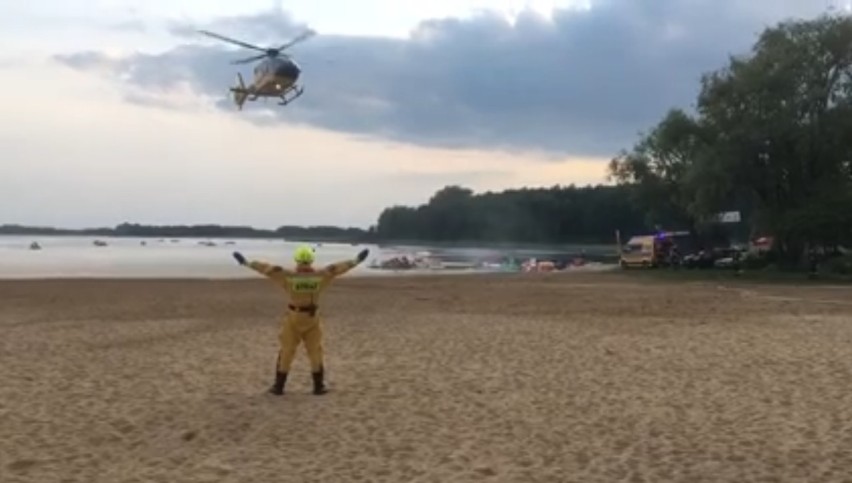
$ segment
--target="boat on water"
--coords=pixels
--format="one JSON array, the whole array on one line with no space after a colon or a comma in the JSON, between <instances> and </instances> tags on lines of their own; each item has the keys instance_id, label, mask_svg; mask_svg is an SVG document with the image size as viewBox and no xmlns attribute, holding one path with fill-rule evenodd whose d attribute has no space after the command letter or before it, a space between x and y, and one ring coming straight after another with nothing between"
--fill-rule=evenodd
<instances>
[{"instance_id":1,"label":"boat on water","mask_svg":"<svg viewBox=\"0 0 852 483\"><path fill-rule=\"evenodd\" d=\"M383 260L373 260L370 267L374 269L393 270L423 270L446 271L485 270L511 270L515 268L511 260L507 262L487 263L475 260L459 259L443 259L427 251L421 251L411 254L397 254Z\"/></svg>"},{"instance_id":2,"label":"boat on water","mask_svg":"<svg viewBox=\"0 0 852 483\"><path fill-rule=\"evenodd\" d=\"M441 268L441 262L427 255L428 253L419 252L415 254L400 254L392 256L384 260L378 260L374 259L371 263L370 267L374 269L395 270L430 269L437 269Z\"/></svg>"},{"instance_id":3,"label":"boat on water","mask_svg":"<svg viewBox=\"0 0 852 483\"><path fill-rule=\"evenodd\" d=\"M478 268L482 267L472 262L458 261L438 261L438 268L446 270L469 270Z\"/></svg>"},{"instance_id":4,"label":"boat on water","mask_svg":"<svg viewBox=\"0 0 852 483\"><path fill-rule=\"evenodd\" d=\"M29 246L29 249L32 250L40 250L42 249L41 245L37 242L33 241Z\"/></svg>"}]
</instances>

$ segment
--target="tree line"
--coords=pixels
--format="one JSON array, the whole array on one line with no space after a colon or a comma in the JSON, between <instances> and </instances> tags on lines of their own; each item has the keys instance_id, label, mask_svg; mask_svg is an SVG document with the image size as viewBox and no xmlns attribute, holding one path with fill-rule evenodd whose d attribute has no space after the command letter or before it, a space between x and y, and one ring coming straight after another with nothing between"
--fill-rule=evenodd
<instances>
[{"instance_id":1,"label":"tree line","mask_svg":"<svg viewBox=\"0 0 852 483\"><path fill-rule=\"evenodd\" d=\"M563 243L614 243L615 230L632 233L647 231L641 211L633 202L630 187L609 186L530 188L475 194L470 189L459 186L447 186L435 193L426 203L416 207L398 206L389 207L380 214L375 230L377 239L402 241L516 243L552 244Z\"/></svg>"},{"instance_id":2,"label":"tree line","mask_svg":"<svg viewBox=\"0 0 852 483\"><path fill-rule=\"evenodd\" d=\"M39 227L9 224L0 226L0 235L33 235L58 236L75 235L117 237L164 238L278 238L305 241L323 241L354 242L367 241L371 239L369 230L331 226L282 226L274 230L253 228L249 226L233 226L210 224L188 225L147 225L128 223L123 223L111 228L99 228L69 229L49 227Z\"/></svg>"}]
</instances>

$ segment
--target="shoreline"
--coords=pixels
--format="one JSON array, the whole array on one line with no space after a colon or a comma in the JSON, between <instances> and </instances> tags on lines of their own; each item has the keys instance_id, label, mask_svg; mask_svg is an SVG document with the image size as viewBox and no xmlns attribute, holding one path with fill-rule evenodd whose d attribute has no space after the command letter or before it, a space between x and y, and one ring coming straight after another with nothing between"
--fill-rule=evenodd
<instances>
[{"instance_id":1,"label":"shoreline","mask_svg":"<svg viewBox=\"0 0 852 483\"><path fill-rule=\"evenodd\" d=\"M614 243L577 241L546 243L508 242L496 242L463 240L451 242L446 242L419 240L395 240L319 238L295 238L280 236L203 236L199 235L185 236L124 235L110 234L68 233L45 233L41 234L27 233L0 233L0 239L16 237L53 238L84 238L125 240L129 239L161 241L170 245L171 240L188 241L208 240L227 241L258 241L294 243L314 243L355 246L368 245L383 248L427 248L445 250L464 250L477 249L499 251L517 251L550 252L570 251L579 248L590 250L595 253L615 253Z\"/></svg>"},{"instance_id":2,"label":"shoreline","mask_svg":"<svg viewBox=\"0 0 852 483\"><path fill-rule=\"evenodd\" d=\"M240 282L263 281L271 281L259 274L255 276L250 275L230 277L177 276L173 277L163 276L129 276L123 275L114 277L97 275L93 276L83 276L67 275L51 277L39 275L28 277L0 277L0 283L5 282L73 282L77 281L116 282ZM505 275L515 275L519 273L510 273L489 272L485 273L437 273L407 274L379 276L348 274L334 281L335 285L347 280L369 281L374 280L388 280L436 278L446 277L455 279L461 276L478 277L485 277Z\"/></svg>"},{"instance_id":3,"label":"shoreline","mask_svg":"<svg viewBox=\"0 0 852 483\"><path fill-rule=\"evenodd\" d=\"M403 270L399 271L375 269L348 273L337 279L335 283L345 280L385 280L416 279L442 277L454 278L465 277L487 278L513 276L535 277L548 276L568 276L580 274L592 274L612 272L617 271L618 266L614 264L602 264L587 268L574 268L565 270L549 272L525 272L517 270L428 270ZM50 275L38 274L19 276L0 276L0 281L76 281L80 280L123 281L236 281L267 280L264 276L260 274L250 272L245 274L229 276L213 275L176 275L172 276L160 275L129 275L125 274L107 275L102 274L84 275L66 274Z\"/></svg>"}]
</instances>

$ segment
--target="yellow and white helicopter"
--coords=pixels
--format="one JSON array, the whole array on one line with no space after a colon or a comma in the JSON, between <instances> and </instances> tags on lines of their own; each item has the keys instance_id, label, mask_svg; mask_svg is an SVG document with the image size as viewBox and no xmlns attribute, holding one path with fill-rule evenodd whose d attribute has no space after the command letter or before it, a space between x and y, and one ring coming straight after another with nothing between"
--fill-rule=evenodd
<instances>
[{"instance_id":1,"label":"yellow and white helicopter","mask_svg":"<svg viewBox=\"0 0 852 483\"><path fill-rule=\"evenodd\" d=\"M315 35L315 30L309 29L287 43L275 48L263 48L205 30L198 30L202 34L249 49L263 52L262 54L230 62L235 65L249 63L261 60L253 69L254 78L252 84L246 85L241 74L237 72L237 85L228 89L233 93L233 100L240 111L247 100L254 101L260 98L277 98L281 100L280 105L286 105L302 95L304 88L297 83L301 73L301 69L293 59L282 51Z\"/></svg>"}]
</instances>

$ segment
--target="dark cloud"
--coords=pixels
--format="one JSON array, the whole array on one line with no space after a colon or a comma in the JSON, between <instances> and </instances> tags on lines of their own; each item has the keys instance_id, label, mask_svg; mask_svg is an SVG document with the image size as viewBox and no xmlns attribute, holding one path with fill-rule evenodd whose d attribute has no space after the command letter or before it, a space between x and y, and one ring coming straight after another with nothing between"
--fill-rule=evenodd
<instances>
[{"instance_id":1,"label":"dark cloud","mask_svg":"<svg viewBox=\"0 0 852 483\"><path fill-rule=\"evenodd\" d=\"M689 107L695 98L701 73L723 66L729 54L746 52L762 28L790 16L819 14L821 7L811 0L692 0L604 0L588 11L563 10L548 20L528 12L512 23L497 14L485 14L469 19L445 19L422 22L408 40L320 35L295 48L292 53L304 68L305 95L285 109L275 106L280 122L301 123L360 135L442 147L487 147L511 150L541 150L559 153L608 156L633 143L638 132L647 128L673 106ZM140 54L112 61L97 53L85 52L57 57L67 65L84 70L109 64L122 81L159 91L187 81L201 93L225 96L238 68L227 63L249 52L230 49L195 33L196 26L174 24L169 31L188 42L162 54ZM250 16L223 19L202 27L261 45L279 45L305 28L285 12L275 10ZM239 68L248 80L249 67ZM223 101L223 108L234 109Z\"/></svg>"}]
</instances>

